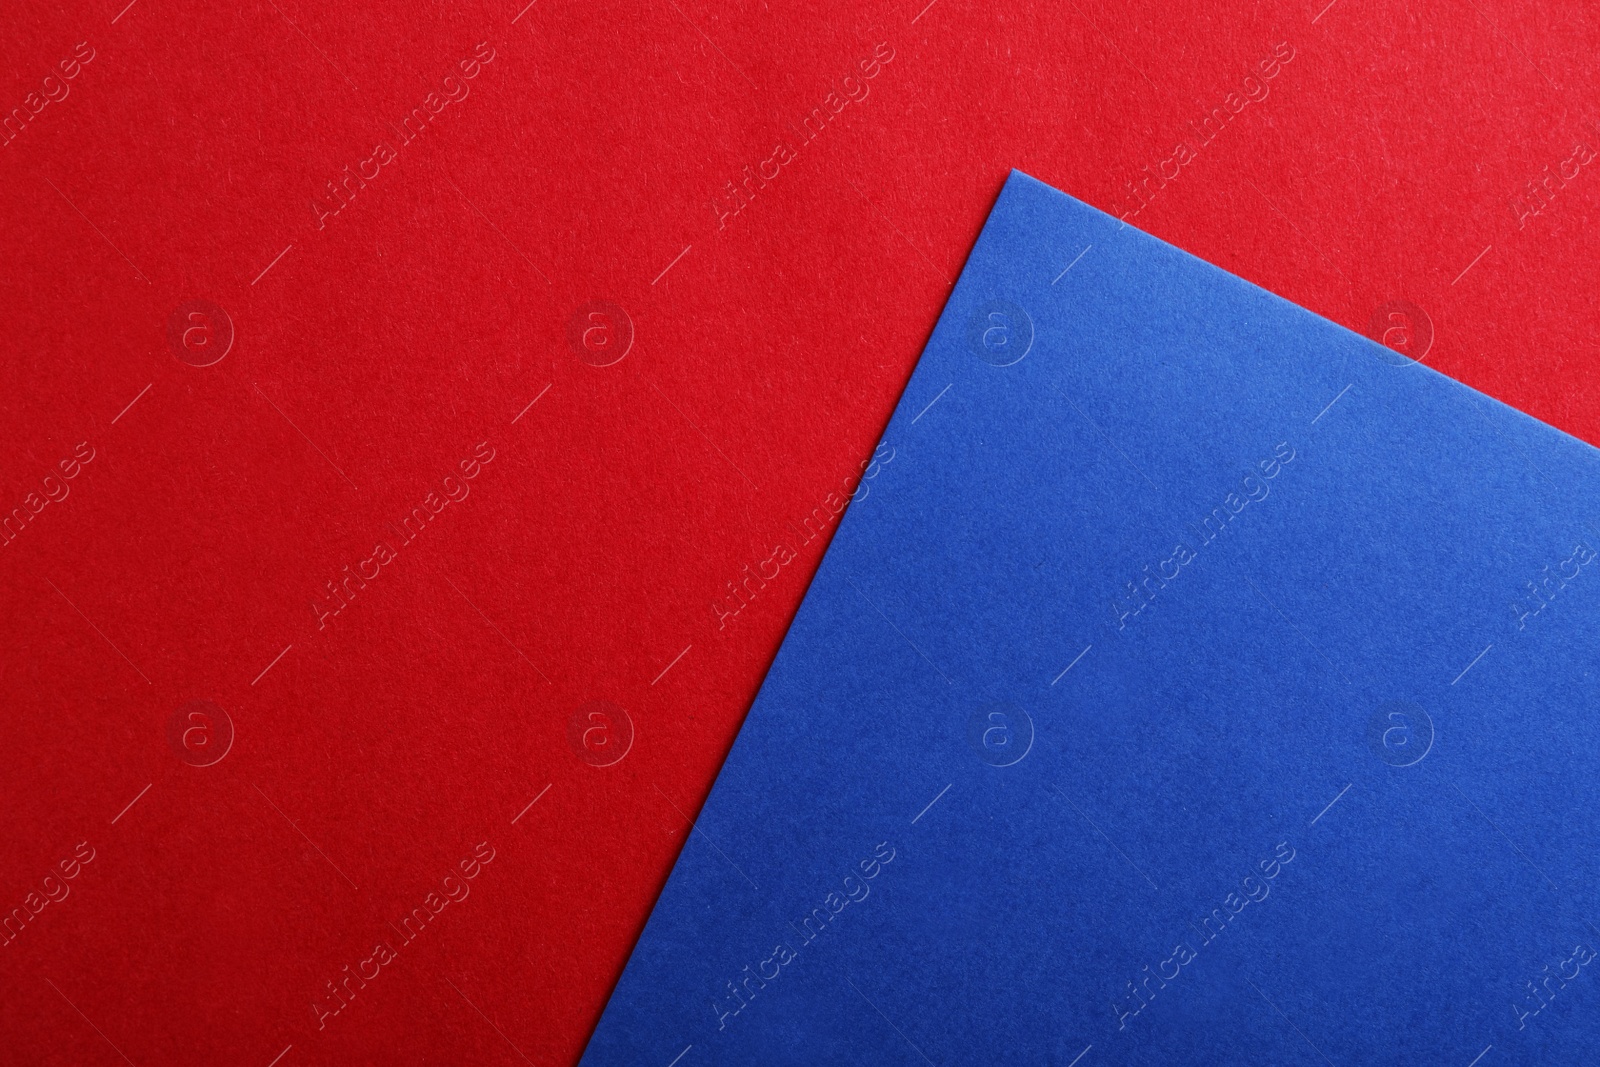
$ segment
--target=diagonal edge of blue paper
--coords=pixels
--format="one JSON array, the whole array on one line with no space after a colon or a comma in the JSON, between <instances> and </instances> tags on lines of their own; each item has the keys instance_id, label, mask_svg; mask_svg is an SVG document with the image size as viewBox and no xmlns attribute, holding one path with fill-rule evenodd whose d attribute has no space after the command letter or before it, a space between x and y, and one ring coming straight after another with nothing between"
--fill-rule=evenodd
<instances>
[{"instance_id":1,"label":"diagonal edge of blue paper","mask_svg":"<svg viewBox=\"0 0 1600 1067\"><path fill-rule=\"evenodd\" d=\"M1597 625L1600 621L1600 469L1594 449L1014 171L993 210L584 1056L584 1064L905 1063L1165 1063L1588 1062L1599 1031L1587 965L1600 941L1600 853L1595 846ZM773 557L812 531L797 515Z\"/></svg>"}]
</instances>

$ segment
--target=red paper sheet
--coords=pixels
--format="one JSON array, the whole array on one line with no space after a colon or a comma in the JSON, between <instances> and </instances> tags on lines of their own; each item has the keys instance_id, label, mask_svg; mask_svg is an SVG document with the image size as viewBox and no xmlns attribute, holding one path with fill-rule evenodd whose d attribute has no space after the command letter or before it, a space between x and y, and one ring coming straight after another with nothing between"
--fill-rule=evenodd
<instances>
[{"instance_id":1,"label":"red paper sheet","mask_svg":"<svg viewBox=\"0 0 1600 1067\"><path fill-rule=\"evenodd\" d=\"M1001 182L1014 165L1308 307L1387 342L1572 433L1600 442L1594 288L1600 170L1593 11L1470 0L1259 5L1182 3L713 5L699 1L366 6L279 0L216 6L121 0L71 9L25 0L8 11L0 55L0 345L0 589L0 792L9 825L0 840L0 1060L25 1064L564 1063L578 1056L824 547L838 508L893 453L873 446Z\"/></svg>"}]
</instances>

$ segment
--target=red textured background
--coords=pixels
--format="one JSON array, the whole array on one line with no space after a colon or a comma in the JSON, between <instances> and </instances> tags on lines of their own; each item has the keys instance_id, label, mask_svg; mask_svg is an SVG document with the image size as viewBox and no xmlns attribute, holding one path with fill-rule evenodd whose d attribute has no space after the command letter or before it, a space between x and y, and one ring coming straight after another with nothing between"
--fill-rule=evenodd
<instances>
[{"instance_id":1,"label":"red textured background","mask_svg":"<svg viewBox=\"0 0 1600 1067\"><path fill-rule=\"evenodd\" d=\"M1511 199L1599 142L1595 10L1497 0L990 3L714 4L701 0L363 5L284 0L21 3L0 14L0 107L29 117L0 151L0 510L9 515L81 441L95 454L0 550L0 914L26 913L0 941L0 1059L9 1064L571 1063L581 1049L819 557L819 539L721 628L713 604L868 456L1009 167L1119 214L1134 206L1125 184L1159 162L1281 42L1294 57L1132 222L1356 330L1385 302L1407 300L1431 320L1430 364L1577 435L1600 442L1595 254L1600 159L1551 184L1537 215ZM483 841L495 851L469 887L321 1028L311 1002L352 968ZM175 357L167 320L191 299L221 305L237 334L223 361L197 368ZM588 301L620 304L635 325L632 351L606 368L576 358L567 322ZM637 736L620 763L592 767L568 735L573 711L597 698L627 709ZM237 731L221 763L190 766L167 723L191 700L214 700ZM389 530L483 442L495 457L411 544ZM320 631L311 600L382 539L399 555ZM396 127L482 41L495 55L412 143L400 146ZM310 200L383 140L398 156L320 228ZM722 229L713 198L782 141L793 157ZM892 55L812 140L797 131L873 50ZM81 41L95 53L36 115L27 98ZM80 841L95 850L57 902L28 907Z\"/></svg>"}]
</instances>

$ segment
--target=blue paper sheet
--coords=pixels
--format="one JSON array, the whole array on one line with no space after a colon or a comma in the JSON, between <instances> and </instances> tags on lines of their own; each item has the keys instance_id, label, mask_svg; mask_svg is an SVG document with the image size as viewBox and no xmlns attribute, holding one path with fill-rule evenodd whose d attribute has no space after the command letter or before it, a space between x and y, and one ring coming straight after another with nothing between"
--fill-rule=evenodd
<instances>
[{"instance_id":1,"label":"blue paper sheet","mask_svg":"<svg viewBox=\"0 0 1600 1067\"><path fill-rule=\"evenodd\" d=\"M1010 177L877 450L877 474L849 510L588 1048L585 1065L1049 1064L1500 1065L1600 1063L1600 845L1595 786L1600 769L1600 456L1589 447L1016 172Z\"/></svg>"}]
</instances>

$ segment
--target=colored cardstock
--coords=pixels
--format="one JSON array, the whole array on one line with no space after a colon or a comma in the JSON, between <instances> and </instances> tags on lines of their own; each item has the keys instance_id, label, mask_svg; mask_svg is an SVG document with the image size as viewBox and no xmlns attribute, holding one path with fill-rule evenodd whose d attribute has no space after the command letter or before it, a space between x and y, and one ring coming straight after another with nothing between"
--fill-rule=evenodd
<instances>
[{"instance_id":1,"label":"colored cardstock","mask_svg":"<svg viewBox=\"0 0 1600 1067\"><path fill-rule=\"evenodd\" d=\"M1593 448L1014 171L999 199L884 435L894 459L846 515L582 1061L586 1064L1071 1063L1583 1063L1597 1035L1595 785L1600 759L1592 692L1600 661L1600 455Z\"/></svg>"},{"instance_id":2,"label":"colored cardstock","mask_svg":"<svg viewBox=\"0 0 1600 1067\"><path fill-rule=\"evenodd\" d=\"M1011 166L1577 435L1600 442L1600 362L1584 358L1600 331L1595 24L1581 9L1495 0L1245 2L874 0L806 4L517 0L197 3L8 1L0 53L0 520L0 793L10 828L0 845L0 1058L31 1064L573 1063L581 1053L846 505L900 462L878 439Z\"/></svg>"}]
</instances>

